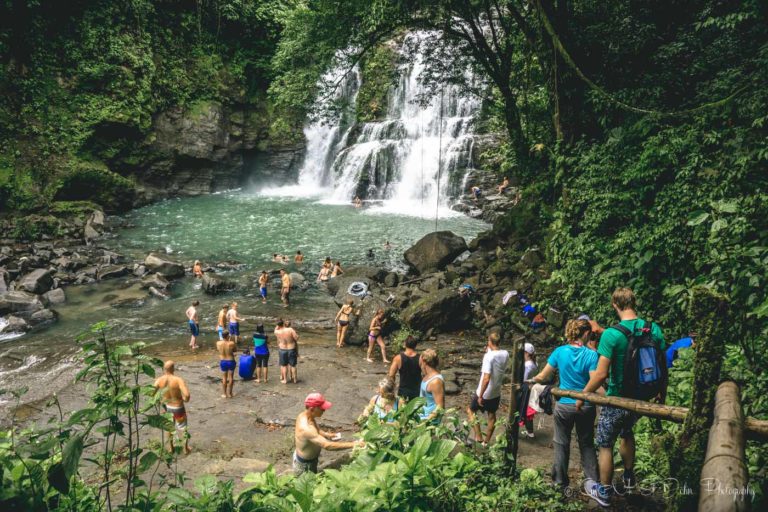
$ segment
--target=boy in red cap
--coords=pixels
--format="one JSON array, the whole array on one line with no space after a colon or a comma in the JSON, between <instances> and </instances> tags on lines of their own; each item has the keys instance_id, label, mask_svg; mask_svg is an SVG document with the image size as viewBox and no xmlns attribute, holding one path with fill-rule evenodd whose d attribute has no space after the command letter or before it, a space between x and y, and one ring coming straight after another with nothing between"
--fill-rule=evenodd
<instances>
[{"instance_id":1,"label":"boy in red cap","mask_svg":"<svg viewBox=\"0 0 768 512\"><path fill-rule=\"evenodd\" d=\"M333 405L327 401L321 393L311 393L306 398L304 404L307 409L298 415L295 425L295 450L293 456L293 465L294 473L298 476L307 471L317 473L318 461L321 449L334 450L348 449L365 445L362 441L345 442L331 440L340 438L340 434L322 431L316 423L316 419L322 416L324 412Z\"/></svg>"}]
</instances>

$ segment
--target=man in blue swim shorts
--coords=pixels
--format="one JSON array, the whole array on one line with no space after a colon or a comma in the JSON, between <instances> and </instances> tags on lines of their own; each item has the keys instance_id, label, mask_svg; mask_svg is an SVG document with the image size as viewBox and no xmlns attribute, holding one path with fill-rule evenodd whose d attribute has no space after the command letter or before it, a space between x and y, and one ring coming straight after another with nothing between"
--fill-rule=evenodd
<instances>
[{"instance_id":1,"label":"man in blue swim shorts","mask_svg":"<svg viewBox=\"0 0 768 512\"><path fill-rule=\"evenodd\" d=\"M239 323L243 318L238 317L237 312L237 302L232 302L229 310L226 315L229 323L228 324L229 333L233 340L236 345L239 340Z\"/></svg>"},{"instance_id":2,"label":"man in blue swim shorts","mask_svg":"<svg viewBox=\"0 0 768 512\"><path fill-rule=\"evenodd\" d=\"M266 270L263 270L259 278L258 282L260 290L260 294L262 298L262 303L266 303L267 292L267 288L269 280L269 276Z\"/></svg>"},{"instance_id":3,"label":"man in blue swim shorts","mask_svg":"<svg viewBox=\"0 0 768 512\"><path fill-rule=\"evenodd\" d=\"M188 319L188 323L191 333L191 337L189 345L191 349L197 349L196 339L199 334L199 327L197 309L196 309L199 305L199 301L194 300L191 305L186 311L186 315Z\"/></svg>"},{"instance_id":4,"label":"man in blue swim shorts","mask_svg":"<svg viewBox=\"0 0 768 512\"><path fill-rule=\"evenodd\" d=\"M234 342L230 340L229 333L225 331L223 340L217 342L217 349L220 360L220 368L222 372L222 387L223 391L222 398L232 398L233 394L234 372L236 365L234 354L236 346Z\"/></svg>"}]
</instances>

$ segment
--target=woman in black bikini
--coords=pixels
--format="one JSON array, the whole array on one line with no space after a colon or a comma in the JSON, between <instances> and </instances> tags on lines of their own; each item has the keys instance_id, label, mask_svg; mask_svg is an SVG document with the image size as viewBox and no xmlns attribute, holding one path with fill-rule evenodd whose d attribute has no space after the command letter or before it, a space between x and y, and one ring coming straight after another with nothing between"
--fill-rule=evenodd
<instances>
[{"instance_id":1,"label":"woman in black bikini","mask_svg":"<svg viewBox=\"0 0 768 512\"><path fill-rule=\"evenodd\" d=\"M371 358L374 346L374 344L378 344L381 350L383 363L391 363L386 357L386 348L384 340L381 334L385 313L383 309L379 309L376 313L372 320L369 328L368 341L369 345L366 360L371 363L374 361Z\"/></svg>"},{"instance_id":2,"label":"woman in black bikini","mask_svg":"<svg viewBox=\"0 0 768 512\"><path fill-rule=\"evenodd\" d=\"M336 347L341 348L345 346L345 340L347 331L349 327L350 316L353 311L353 306L354 300L350 298L340 309L337 314L335 320L337 324L337 342Z\"/></svg>"}]
</instances>

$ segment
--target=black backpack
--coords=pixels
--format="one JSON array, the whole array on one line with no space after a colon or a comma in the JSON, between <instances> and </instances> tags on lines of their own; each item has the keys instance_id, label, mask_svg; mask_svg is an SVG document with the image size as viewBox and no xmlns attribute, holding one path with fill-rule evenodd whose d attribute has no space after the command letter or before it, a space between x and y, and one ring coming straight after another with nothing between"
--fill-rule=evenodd
<instances>
[{"instance_id":1,"label":"black backpack","mask_svg":"<svg viewBox=\"0 0 768 512\"><path fill-rule=\"evenodd\" d=\"M652 323L643 321L639 329L636 322L634 333L619 323L612 327L627 337L628 343L624 360L623 382L622 397L648 401L660 395L663 401L665 397L668 377L665 355L659 344L654 340L651 334Z\"/></svg>"}]
</instances>

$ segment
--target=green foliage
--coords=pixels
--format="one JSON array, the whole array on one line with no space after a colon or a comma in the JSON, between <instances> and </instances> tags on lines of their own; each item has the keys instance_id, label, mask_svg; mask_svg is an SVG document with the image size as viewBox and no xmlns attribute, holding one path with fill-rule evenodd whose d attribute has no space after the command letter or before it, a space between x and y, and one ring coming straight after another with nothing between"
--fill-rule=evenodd
<instances>
[{"instance_id":1,"label":"green foliage","mask_svg":"<svg viewBox=\"0 0 768 512\"><path fill-rule=\"evenodd\" d=\"M103 205L110 211L123 210L131 205L136 190L133 181L111 171L102 164L87 162L77 162L69 171L60 178L58 188L56 192L55 199L59 201L91 201Z\"/></svg>"},{"instance_id":2,"label":"green foliage","mask_svg":"<svg viewBox=\"0 0 768 512\"><path fill-rule=\"evenodd\" d=\"M358 91L356 102L357 120L361 122L377 121L383 119L388 107L388 91L394 86L397 75L397 54L390 44L385 43L377 46L365 56L361 64L361 73L362 83Z\"/></svg>"}]
</instances>

